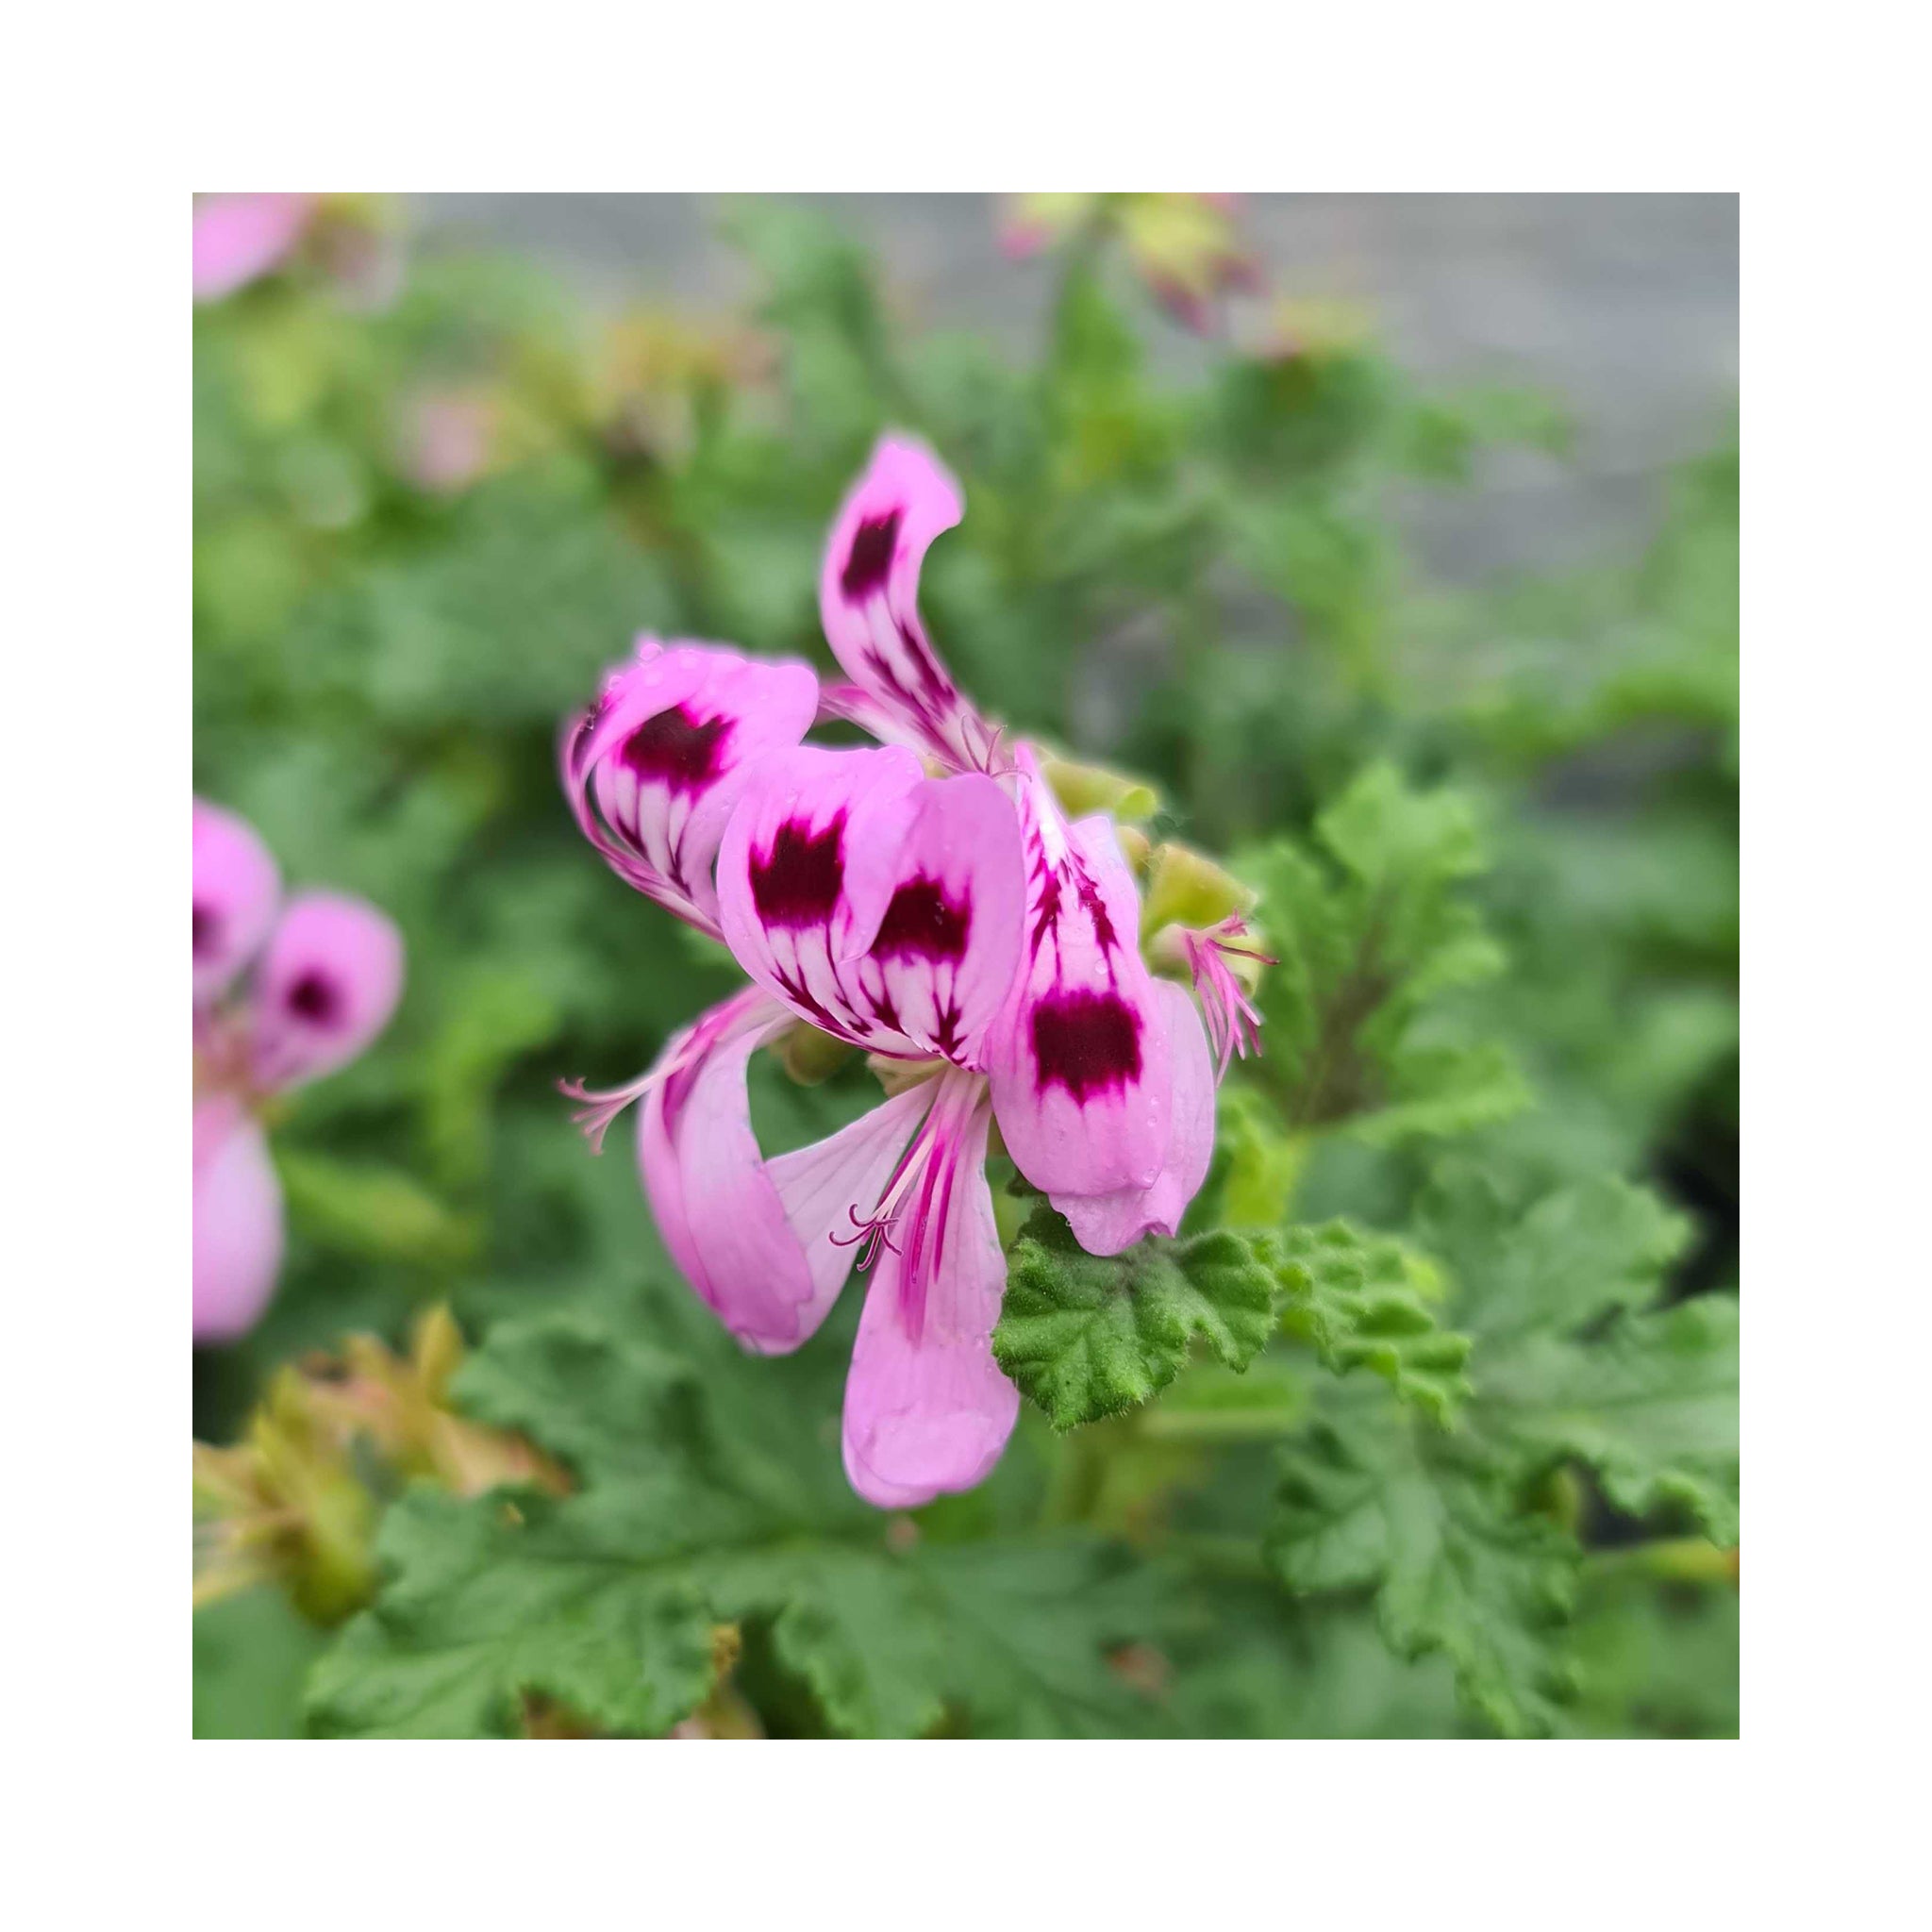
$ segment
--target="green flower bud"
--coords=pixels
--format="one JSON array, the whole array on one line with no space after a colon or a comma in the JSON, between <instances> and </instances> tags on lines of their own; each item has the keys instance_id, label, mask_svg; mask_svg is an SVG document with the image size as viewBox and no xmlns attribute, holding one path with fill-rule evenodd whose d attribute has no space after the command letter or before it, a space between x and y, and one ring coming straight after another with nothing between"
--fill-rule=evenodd
<instances>
[{"instance_id":1,"label":"green flower bud","mask_svg":"<svg viewBox=\"0 0 1932 1932\"><path fill-rule=\"evenodd\" d=\"M1075 819L1099 810L1108 813L1119 823L1148 819L1159 808L1159 794L1151 785L1100 766L1082 764L1045 754L1041 760L1041 772L1064 809Z\"/></svg>"},{"instance_id":2,"label":"green flower bud","mask_svg":"<svg viewBox=\"0 0 1932 1932\"><path fill-rule=\"evenodd\" d=\"M1143 941L1171 924L1197 930L1207 929L1236 914L1247 912L1255 905L1257 894L1204 854L1183 844L1169 842L1155 848L1149 865L1141 927Z\"/></svg>"}]
</instances>

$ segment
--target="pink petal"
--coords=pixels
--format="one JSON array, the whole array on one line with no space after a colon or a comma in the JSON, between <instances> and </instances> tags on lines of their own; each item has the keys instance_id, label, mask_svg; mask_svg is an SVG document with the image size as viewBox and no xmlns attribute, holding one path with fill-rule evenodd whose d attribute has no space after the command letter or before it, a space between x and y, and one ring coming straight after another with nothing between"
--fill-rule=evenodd
<instances>
[{"instance_id":1,"label":"pink petal","mask_svg":"<svg viewBox=\"0 0 1932 1932\"><path fill-rule=\"evenodd\" d=\"M921 563L932 538L959 522L964 506L958 485L924 443L890 434L876 446L868 468L838 512L826 551L820 586L821 620L835 655L851 678L925 745L957 768L983 768L994 734L958 691L925 636L917 603Z\"/></svg>"},{"instance_id":2,"label":"pink petal","mask_svg":"<svg viewBox=\"0 0 1932 1932\"><path fill-rule=\"evenodd\" d=\"M199 302L221 299L276 267L294 246L308 220L315 198L310 194L212 194L198 202L193 212L192 253L193 296Z\"/></svg>"},{"instance_id":3,"label":"pink petal","mask_svg":"<svg viewBox=\"0 0 1932 1932\"><path fill-rule=\"evenodd\" d=\"M667 1047L664 1063L686 1063L646 1095L640 1118L638 1151L641 1180L666 1246L692 1287L743 1345L760 1354L787 1354L810 1337L831 1307L854 1260L854 1248L834 1240L853 1234L855 1212L870 1211L930 1101L930 1090L916 1089L887 1102L823 1142L768 1163L760 1157L750 1121L745 1068L752 1051L792 1021L775 1003L754 991L714 1008Z\"/></svg>"},{"instance_id":4,"label":"pink petal","mask_svg":"<svg viewBox=\"0 0 1932 1932\"><path fill-rule=\"evenodd\" d=\"M1117 1255L1150 1232L1173 1237L1187 1208L1206 1177L1214 1143L1216 1078L1213 1059L1202 1019L1186 989L1163 978L1155 982L1156 997L1171 1041L1173 1076L1169 1146L1159 1173L1148 1188L1088 1195L1051 1195L1053 1206L1065 1216L1078 1242L1091 1255Z\"/></svg>"},{"instance_id":5,"label":"pink petal","mask_svg":"<svg viewBox=\"0 0 1932 1932\"><path fill-rule=\"evenodd\" d=\"M283 1254L283 1212L280 1188L259 1124L233 1097L223 1095L197 1102L193 1113L192 1297L193 1337L197 1343L233 1341L252 1328L272 1297Z\"/></svg>"},{"instance_id":6,"label":"pink petal","mask_svg":"<svg viewBox=\"0 0 1932 1932\"><path fill-rule=\"evenodd\" d=\"M1000 1312L1007 1273L984 1167L990 1114L981 1082L948 1074L927 1132L941 1137L900 1215L893 1240L875 1263L849 1371L842 1429L845 1470L857 1491L879 1507L910 1507L979 1483L997 1462L1016 1421L1019 1393L991 1358L991 1336Z\"/></svg>"},{"instance_id":7,"label":"pink petal","mask_svg":"<svg viewBox=\"0 0 1932 1932\"><path fill-rule=\"evenodd\" d=\"M387 916L361 899L315 891L293 897L270 941L254 986L253 1078L265 1091L289 1087L333 1071L358 1056L384 1029L399 1000L405 972L401 934Z\"/></svg>"},{"instance_id":8,"label":"pink petal","mask_svg":"<svg viewBox=\"0 0 1932 1932\"><path fill-rule=\"evenodd\" d=\"M996 1113L1007 1148L1027 1179L1050 1194L1106 1194L1150 1186L1168 1153L1172 1082L1168 1026L1139 948L1140 908L1135 883L1108 818L1098 814L1068 826L1025 748L1021 747L1021 817L1029 868L1026 947L1008 1008L995 1029L989 1064Z\"/></svg>"},{"instance_id":9,"label":"pink petal","mask_svg":"<svg viewBox=\"0 0 1932 1932\"><path fill-rule=\"evenodd\" d=\"M925 1083L893 1096L824 1141L771 1160L766 1169L785 1208L787 1220L804 1248L818 1294L829 1307L849 1274L858 1250L854 1230L877 1203L914 1132L931 1106L934 1089Z\"/></svg>"},{"instance_id":10,"label":"pink petal","mask_svg":"<svg viewBox=\"0 0 1932 1932\"><path fill-rule=\"evenodd\" d=\"M843 683L820 686L818 723L838 722L853 724L884 745L903 745L918 754L927 749L924 734L904 722L898 712L882 705L858 686Z\"/></svg>"},{"instance_id":11,"label":"pink petal","mask_svg":"<svg viewBox=\"0 0 1932 1932\"><path fill-rule=\"evenodd\" d=\"M717 898L712 874L720 838L736 800L771 754L796 746L814 721L819 694L815 675L802 662L752 660L721 646L685 642L667 646L649 637L639 640L635 660L608 675L596 707L572 723L563 739L563 786L581 828L622 878L704 931L716 934Z\"/></svg>"},{"instance_id":12,"label":"pink petal","mask_svg":"<svg viewBox=\"0 0 1932 1932\"><path fill-rule=\"evenodd\" d=\"M730 821L718 857L719 913L725 941L752 978L813 1025L871 1051L909 1058L945 1058L959 1066L977 1066L989 1029L1003 1008L1020 952L1024 878L1019 832L1010 803L995 782L979 774L928 780L914 754L901 748L836 752L806 747L774 760Z\"/></svg>"},{"instance_id":13,"label":"pink petal","mask_svg":"<svg viewBox=\"0 0 1932 1932\"><path fill-rule=\"evenodd\" d=\"M697 1093L707 1108L719 1108L713 1084L723 1081L723 1111L741 1111L743 1137L750 1150L728 1149L724 1158L732 1169L758 1159L751 1129L743 1067L750 1052L779 1025L780 1010L757 993L744 993L707 1010L691 1027L669 1040L653 1074L684 1062L684 1069L647 1090L640 1111L637 1153L641 1181L663 1241L681 1273L708 1305L724 1314L708 1277L685 1203L685 1175L680 1133L690 1099ZM748 1313L737 1322L725 1317L735 1334L760 1326L755 1315ZM807 1296L801 1288L789 1296L781 1291L772 1298L788 1308ZM743 1037L745 1057L734 1058L734 1046ZM790 1322L789 1313L774 1329L779 1333Z\"/></svg>"},{"instance_id":14,"label":"pink petal","mask_svg":"<svg viewBox=\"0 0 1932 1932\"><path fill-rule=\"evenodd\" d=\"M220 995L259 948L274 922L280 886L276 864L258 837L242 819L196 799L192 808L193 997L197 1008Z\"/></svg>"}]
</instances>

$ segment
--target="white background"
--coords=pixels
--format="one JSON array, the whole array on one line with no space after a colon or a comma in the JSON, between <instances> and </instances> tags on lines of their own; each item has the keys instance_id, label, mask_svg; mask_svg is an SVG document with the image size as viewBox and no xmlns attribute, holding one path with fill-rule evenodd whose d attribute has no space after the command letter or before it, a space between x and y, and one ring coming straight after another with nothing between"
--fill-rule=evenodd
<instances>
[{"instance_id":1,"label":"white background","mask_svg":"<svg viewBox=\"0 0 1932 1932\"><path fill-rule=\"evenodd\" d=\"M7 1383L9 1888L22 1924L270 1922L279 1927L609 1924L1159 1924L1709 1926L1789 1920L1890 1925L1908 1915L1924 1793L1924 1300L1925 932L1923 60L1907 50L1903 11L1848 3L1814 14L1703 5L1120 8L412 8L36 9L9 31L7 459ZM348 191L1151 188L1742 191L1746 430L1748 1522L1744 1744L791 1744L760 1751L190 1743L185 947L190 779L189 192L325 186Z\"/></svg>"}]
</instances>

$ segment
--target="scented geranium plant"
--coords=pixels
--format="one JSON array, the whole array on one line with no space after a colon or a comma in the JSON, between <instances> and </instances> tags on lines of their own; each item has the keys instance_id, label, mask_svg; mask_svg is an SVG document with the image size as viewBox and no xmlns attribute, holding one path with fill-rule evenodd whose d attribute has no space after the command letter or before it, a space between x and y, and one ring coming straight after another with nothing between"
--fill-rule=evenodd
<instances>
[{"instance_id":1,"label":"scented geranium plant","mask_svg":"<svg viewBox=\"0 0 1932 1932\"><path fill-rule=\"evenodd\" d=\"M1009 240L1054 286L1037 355L898 327L867 258L807 208L752 201L729 213L758 291L744 314L588 319L528 266L412 244L385 300L341 279L333 232L391 213L320 198L300 216L213 199L196 319L196 788L258 825L291 876L352 882L408 934L410 998L370 1049L289 1091L254 1070L280 1021L263 970L225 980L199 1091L269 1144L282 1208L277 1290L242 1338L197 1349L197 1731L571 1737L1729 1734L1737 1728L1736 458L1721 450L1673 485L1655 545L1590 572L1449 594L1407 549L1399 509L1507 441L1562 461L1557 414L1521 394L1420 388L1376 348L1372 327L1268 324L1292 308L1223 197L1033 198ZM275 893L233 861L225 943L261 959ZM1211 326L1166 377L1154 350L1179 325Z\"/></svg>"},{"instance_id":2,"label":"scented geranium plant","mask_svg":"<svg viewBox=\"0 0 1932 1932\"><path fill-rule=\"evenodd\" d=\"M727 947L753 985L701 1017L638 1082L604 1094L577 1090L598 1141L623 1106L641 1102L638 1159L662 1238L694 1289L748 1349L785 1354L817 1331L856 1257L872 1277L844 1400L844 1466L858 1492L881 1507L911 1507L984 1479L1010 1436L1020 1399L991 1347L1007 1277L987 1168L994 1124L1021 1178L1053 1203L1089 1251L1111 1257L1155 1230L1171 1237L1206 1176L1212 1150L1214 1074L1205 1023L1188 992L1149 969L1139 885L1108 813L1070 819L1028 741L991 723L961 694L933 649L917 607L920 566L929 541L961 516L958 488L925 448L896 436L883 441L833 526L819 590L826 636L852 683L823 690L806 664L754 662L718 646L644 641L565 737L563 777L583 829L622 877ZM750 1054L800 1024L870 1058L888 1092L874 1110L823 1142L765 1162L753 1137L744 1069ZM1182 932L1177 958L1204 978L1224 1058L1256 1019L1219 951L1220 936ZM800 747L818 717L859 724L886 743L876 750Z\"/></svg>"}]
</instances>

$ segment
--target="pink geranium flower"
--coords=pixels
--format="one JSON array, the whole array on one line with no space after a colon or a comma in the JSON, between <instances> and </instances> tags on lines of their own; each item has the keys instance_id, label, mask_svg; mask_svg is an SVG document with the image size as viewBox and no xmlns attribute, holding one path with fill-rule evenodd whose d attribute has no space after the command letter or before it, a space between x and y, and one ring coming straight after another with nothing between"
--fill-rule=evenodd
<instances>
[{"instance_id":1,"label":"pink geranium flower","mask_svg":"<svg viewBox=\"0 0 1932 1932\"><path fill-rule=\"evenodd\" d=\"M1154 977L1141 956L1137 882L1105 814L1068 822L1027 744L1013 745L963 697L931 647L916 602L924 552L962 512L958 485L920 444L888 437L835 520L820 584L824 629L851 683L823 690L804 664L751 660L717 646L644 641L563 741L563 780L584 831L626 881L726 944L753 984L675 1037L645 1076L605 1094L573 1088L595 1141L625 1105L641 1101L638 1150L643 1186L673 1258L745 1347L771 1354L797 1348L824 1319L855 1258L871 1275L843 1405L843 1457L857 1491L879 1507L910 1507L980 1482L997 1459L1015 1422L1019 1395L991 1356L1006 1277L985 1164L993 1122L1021 1172L1050 1197L1093 1253L1117 1253L1151 1230L1171 1233L1205 1175L1213 1141L1215 1070L1202 1019L1186 989ZM819 1145L766 1161L750 1127L745 1069L752 1053L800 1021L872 1056L897 1091ZM885 742L879 750L825 750L801 742L818 715L858 722Z\"/></svg>"},{"instance_id":2,"label":"pink geranium flower","mask_svg":"<svg viewBox=\"0 0 1932 1932\"><path fill-rule=\"evenodd\" d=\"M276 866L254 830L237 817L197 800L193 808L193 1333L197 1342L232 1341L253 1326L273 1294L283 1253L283 1201L259 1115L269 1097L334 1071L359 1054L385 1026L401 994L403 946L393 923L362 900L319 891L301 892L282 905Z\"/></svg>"},{"instance_id":3,"label":"pink geranium flower","mask_svg":"<svg viewBox=\"0 0 1932 1932\"><path fill-rule=\"evenodd\" d=\"M276 269L290 256L309 223L318 196L303 193L235 193L200 196L193 209L192 259L193 295L197 302L218 301Z\"/></svg>"}]
</instances>

